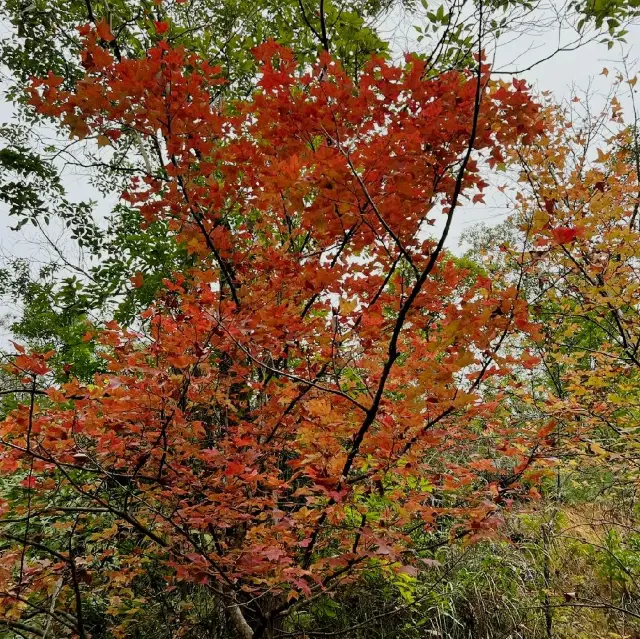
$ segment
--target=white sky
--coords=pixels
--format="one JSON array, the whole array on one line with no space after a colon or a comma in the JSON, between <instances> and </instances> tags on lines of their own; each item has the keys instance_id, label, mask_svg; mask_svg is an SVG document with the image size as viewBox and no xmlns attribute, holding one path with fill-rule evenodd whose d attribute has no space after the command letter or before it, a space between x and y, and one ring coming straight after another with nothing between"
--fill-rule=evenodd
<instances>
[{"instance_id":1,"label":"white sky","mask_svg":"<svg viewBox=\"0 0 640 639\"><path fill-rule=\"evenodd\" d=\"M618 43L611 49L594 38L594 32L578 34L563 14L568 4L563 0L541 0L534 14L524 17L520 26L514 25L514 31L507 30L499 41L490 41L484 44L495 71L501 72L506 80L513 71L522 71L514 77L525 78L536 92L550 91L555 102L566 103L575 95L584 97L588 92L590 113L601 111L611 90L616 69L622 70L624 58L630 77L640 70L640 24L627 26L626 43ZM504 220L512 211L506 207L506 197L490 186L485 193L485 203L458 206L446 247L458 253L465 249L460 247L461 236L479 223L495 224ZM396 11L383 22L380 29L382 37L391 42L394 54L400 59L402 53L417 50L422 46L416 39L419 34L413 25L425 23L400 11ZM631 113L631 101L628 88L623 88L616 94L626 112ZM601 74L605 66L611 72L607 78ZM576 112L580 115L581 105L574 105ZM429 8L433 10L433 3L429 0ZM437 224L434 233L439 229Z\"/></svg>"},{"instance_id":2,"label":"white sky","mask_svg":"<svg viewBox=\"0 0 640 639\"><path fill-rule=\"evenodd\" d=\"M538 91L551 91L556 101L569 101L574 95L583 96L588 92L590 109L595 113L603 107L612 85L616 69L622 70L622 60L626 57L628 68L632 75L640 70L638 59L640 55L640 25L631 25L626 39L628 44L619 44L608 50L606 45L596 42L586 44L574 51L559 52L551 59L518 76L524 78ZM543 59L555 51L557 40L545 37L529 37L523 36L498 48L495 65L496 70L523 68L532 62ZM449 245L451 249L459 243L460 235L476 223L482 221L490 224L502 221L511 212L500 207L505 203L498 193L494 191L486 195L487 206L477 205L466 207L455 222ZM627 112L631 112L631 99L625 88L618 96L623 107ZM610 70L608 78L602 75L603 67ZM522 58L514 66L513 62L522 53ZM497 204L498 208L492 208L492 203Z\"/></svg>"}]
</instances>

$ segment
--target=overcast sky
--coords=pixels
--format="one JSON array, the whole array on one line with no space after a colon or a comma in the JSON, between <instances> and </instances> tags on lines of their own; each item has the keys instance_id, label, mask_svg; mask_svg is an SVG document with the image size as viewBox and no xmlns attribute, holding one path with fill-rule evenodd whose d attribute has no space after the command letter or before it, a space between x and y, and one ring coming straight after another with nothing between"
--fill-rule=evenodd
<instances>
[{"instance_id":1,"label":"overcast sky","mask_svg":"<svg viewBox=\"0 0 640 639\"><path fill-rule=\"evenodd\" d=\"M567 20L559 20L568 4L563 0L542 0L532 15L524 17L520 26L513 25L515 32L508 31L498 41L492 40L485 44L494 69L507 77L518 70L517 77L526 79L538 92L550 91L555 102L568 102L575 96L589 95L588 105L592 114L601 111L611 90L616 69L623 70L622 59L626 60L627 69L631 77L640 70L640 24L627 26L629 32L625 37L626 43L618 43L611 49L594 37L594 32L579 35ZM464 250L460 245L462 235L479 223L494 224L504 220L510 213L505 196L490 186L485 193L485 204L463 205L458 207L447 243L448 248L458 253ZM379 26L383 37L391 42L395 56L400 59L403 53L419 49L418 34L414 26L421 21L397 9ZM626 112L631 113L630 89L625 86L617 94ZM586 102L574 106L578 115ZM604 67L610 71L608 77L601 74Z\"/></svg>"}]
</instances>

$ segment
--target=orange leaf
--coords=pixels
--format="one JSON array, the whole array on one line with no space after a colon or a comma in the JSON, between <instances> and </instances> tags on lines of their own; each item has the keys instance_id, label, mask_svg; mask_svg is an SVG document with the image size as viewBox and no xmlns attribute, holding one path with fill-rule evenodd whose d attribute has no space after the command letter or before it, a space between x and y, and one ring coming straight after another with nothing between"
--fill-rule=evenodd
<instances>
[{"instance_id":1,"label":"orange leaf","mask_svg":"<svg viewBox=\"0 0 640 639\"><path fill-rule=\"evenodd\" d=\"M555 430L556 426L556 422L554 420L550 420L546 425L539 429L537 434L540 438L544 438L551 434Z\"/></svg>"},{"instance_id":2,"label":"orange leaf","mask_svg":"<svg viewBox=\"0 0 640 639\"><path fill-rule=\"evenodd\" d=\"M158 34L162 34L166 33L169 29L169 25L167 22L161 21L156 21L154 23L156 31Z\"/></svg>"},{"instance_id":3,"label":"orange leaf","mask_svg":"<svg viewBox=\"0 0 640 639\"><path fill-rule=\"evenodd\" d=\"M130 280L135 288L140 288L143 286L144 280L143 274L141 272L137 272Z\"/></svg>"},{"instance_id":4,"label":"orange leaf","mask_svg":"<svg viewBox=\"0 0 640 639\"><path fill-rule=\"evenodd\" d=\"M557 227L552 230L552 236L556 243L562 245L567 244L573 241L577 236L577 230L573 227Z\"/></svg>"},{"instance_id":5,"label":"orange leaf","mask_svg":"<svg viewBox=\"0 0 640 639\"><path fill-rule=\"evenodd\" d=\"M193 356L187 355L174 355L168 357L167 360L170 365L176 368L185 368L191 364L194 360Z\"/></svg>"},{"instance_id":6,"label":"orange leaf","mask_svg":"<svg viewBox=\"0 0 640 639\"><path fill-rule=\"evenodd\" d=\"M21 345L13 341L10 341L10 342L14 347L18 353L23 354L25 353L25 348Z\"/></svg>"},{"instance_id":7,"label":"orange leaf","mask_svg":"<svg viewBox=\"0 0 640 639\"><path fill-rule=\"evenodd\" d=\"M112 34L110 26L104 17L101 21L96 24L96 29L98 34L101 39L107 42L112 42L115 38L113 34Z\"/></svg>"}]
</instances>

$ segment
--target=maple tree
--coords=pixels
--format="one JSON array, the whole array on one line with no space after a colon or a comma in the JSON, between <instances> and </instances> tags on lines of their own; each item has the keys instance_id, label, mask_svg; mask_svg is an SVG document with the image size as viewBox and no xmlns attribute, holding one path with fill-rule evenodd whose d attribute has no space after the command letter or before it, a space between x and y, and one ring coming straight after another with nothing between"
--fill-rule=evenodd
<instances>
[{"instance_id":1,"label":"maple tree","mask_svg":"<svg viewBox=\"0 0 640 639\"><path fill-rule=\"evenodd\" d=\"M482 199L482 167L502 163L511 145L530 142L542 131L538 108L524 82L496 83L479 55L477 69L426 75L424 60L409 55L403 68L373 57L356 84L326 52L313 68L299 68L291 51L270 41L255 50L262 78L252 98L220 106L210 98L223 81L218 68L163 39L142 58L116 60L87 26L82 61L88 73L69 91L54 74L33 82L30 101L41 114L61 121L75 137L96 135L107 145L129 129L156 145L165 165L162 174L135 178L123 196L150 223L162 219L193 258L194 266L164 282L167 292L144 312L135 331L110 323L96 338L106 369L89 384L74 379L46 388L49 353L19 352L12 365L28 398L0 424L0 470L17 483L1 502L0 610L10 629L35 628L33 618L83 638L92 633L85 600L104 602L102 621L115 636L124 636L145 600L133 588L151 564L166 591L197 583L223 604L238 637L261 637L279 632L284 616L371 565L411 574L421 565L411 532L432 530L444 516L457 518L459 534L479 537L495 528L507 493L529 490L520 480L532 461L537 432L491 420L502 394L480 392L484 379L504 377L521 356L501 349L511 333L536 332L518 286L500 286L464 267L443 250L460 198ZM434 240L427 231L440 219L444 228ZM145 273L137 273L132 285L142 286ZM113 36L103 25L102 41Z\"/></svg>"},{"instance_id":2,"label":"maple tree","mask_svg":"<svg viewBox=\"0 0 640 639\"><path fill-rule=\"evenodd\" d=\"M10 215L8 232L46 249L48 263L37 266L10 251L0 268L0 295L5 302L18 307L10 330L16 338L36 348L54 349L58 352L51 366L61 378L70 366L79 377L96 369L94 365L85 366L87 350L93 346L77 339L85 332L88 319L99 324L113 317L127 326L152 301L164 278L190 264L189 258L160 221L142 228L136 210L115 199L133 174L156 168L155 148L126 129L110 154L103 153L93 139L69 142L59 123L46 122L26 104L24 89L32 77L52 71L63 78L63 84L70 88L84 73L79 54L83 41L76 28L90 21L104 34L106 26L117 37L106 43L114 53L133 58L144 54L146 47L160 37L154 23L165 20L169 26L163 35L223 67L227 82L220 86L218 98L249 94L255 82L256 66L250 49L264 39L274 38L293 47L299 62L315 60L319 46L330 46L333 55L356 75L371 52L383 52L387 46L372 26L389 8L389 2L344 0L337 6L330 2L312 3L287 0L270 0L260 5L242 0L202 0L154 2L150 0L32 0L6 0L0 3L0 16L6 28L0 38L0 62L4 68L3 88L12 117L0 127L0 204ZM82 182L93 188L76 191L68 181L69 172L82 173ZM140 269L147 274L142 287L133 287L129 279Z\"/></svg>"},{"instance_id":3,"label":"maple tree","mask_svg":"<svg viewBox=\"0 0 640 639\"><path fill-rule=\"evenodd\" d=\"M636 123L625 122L619 95L628 88L633 112L636 78L618 74L605 108L597 112L576 97L564 109L550 104L542 110L546 130L533 144L512 150L511 167L515 166L514 216L502 229L488 231L477 254L496 277L511 281L523 274L523 293L541 324L540 336L530 347L540 360L524 386L514 390L521 402L519 412L545 436L546 454L557 458L553 480L543 486L547 503L540 506L545 557L551 562L557 546L566 554L567 541L577 556L588 557L597 574L586 584L583 573L546 572L544 608L549 629L553 627L556 608L572 605L605 610L609 618L636 619L638 512L635 496L638 484L638 352L640 347L638 281L640 186L640 149ZM605 592L588 593L604 575L609 582ZM605 637L611 629L603 627L592 632Z\"/></svg>"},{"instance_id":4,"label":"maple tree","mask_svg":"<svg viewBox=\"0 0 640 639\"><path fill-rule=\"evenodd\" d=\"M70 88L84 73L78 53L82 44L76 26L89 22L115 37L107 43L112 53L132 58L144 56L146 48L162 36L223 67L227 82L219 87L217 99L249 94L256 81L256 67L250 48L270 36L293 49L299 62L310 63L321 49L327 50L356 78L371 52L386 55L399 44L389 33L390 21L416 22L417 42L435 70L469 66L480 34L499 37L540 24L537 13L545 20L546 9L529 0L493 0L489 3L454 0L434 4L384 0L270 0L262 4L240 0L162 0L32 0L6 0L0 3L0 14L7 29L0 39L0 60L6 72L5 83L16 117L0 128L1 198L16 221L13 231L34 226L36 234L20 231L20 237L46 246L49 264L38 270L31 261L10 257L0 272L0 295L20 307L11 333L32 346L52 348L58 351L52 366L61 378L67 366L80 376L94 370L84 365L88 344L78 344L77 333L82 334L88 316L98 324L113 316L124 325L129 325L162 287L162 280L191 263L160 221L142 228L135 210L120 201L106 216L102 213L132 174L156 169L156 146L126 129L110 155L102 153L91 138L69 144L57 122L42 131L40 115L24 106L23 92L30 77L52 71L63 78L63 85ZM627 21L637 13L628 2L581 2L570 3L558 14L562 22L582 27L577 41L557 49L573 48L607 27L611 38L623 36ZM76 193L67 180L70 172L80 172L93 191ZM131 286L130 277L141 269L147 274L141 287ZM156 31L155 22L168 23L162 35ZM477 20L479 8L485 20Z\"/></svg>"},{"instance_id":5,"label":"maple tree","mask_svg":"<svg viewBox=\"0 0 640 639\"><path fill-rule=\"evenodd\" d=\"M545 325L544 340L538 344L556 401L547 400L547 412L558 419L558 428L576 442L589 445L591 452L605 453L600 444L606 441L614 448L633 446L636 415L635 401L640 337L637 333L638 294L637 275L640 148L635 128L624 124L620 102L614 97L605 111L583 126L574 128L570 118L560 109L549 107L545 116L549 124L540 142L517 152L522 187L517 194L518 208L517 222L527 235L524 248L517 251L531 281L529 298ZM514 247L502 246L503 250L514 256ZM607 137L602 135L605 125L609 127ZM629 82L632 88L637 81L633 78Z\"/></svg>"}]
</instances>

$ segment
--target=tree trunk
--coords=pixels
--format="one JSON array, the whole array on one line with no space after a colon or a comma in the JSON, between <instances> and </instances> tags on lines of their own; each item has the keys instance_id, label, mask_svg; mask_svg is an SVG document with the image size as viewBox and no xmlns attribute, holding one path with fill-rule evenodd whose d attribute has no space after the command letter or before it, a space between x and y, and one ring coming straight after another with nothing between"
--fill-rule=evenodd
<instances>
[{"instance_id":1,"label":"tree trunk","mask_svg":"<svg viewBox=\"0 0 640 639\"><path fill-rule=\"evenodd\" d=\"M228 609L232 622L241 639L253 639L254 633L252 629L247 622L238 604L233 603Z\"/></svg>"}]
</instances>

